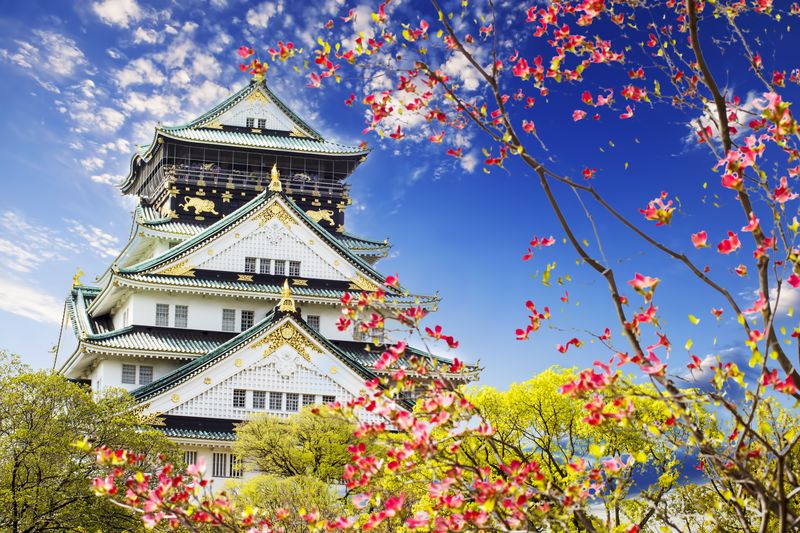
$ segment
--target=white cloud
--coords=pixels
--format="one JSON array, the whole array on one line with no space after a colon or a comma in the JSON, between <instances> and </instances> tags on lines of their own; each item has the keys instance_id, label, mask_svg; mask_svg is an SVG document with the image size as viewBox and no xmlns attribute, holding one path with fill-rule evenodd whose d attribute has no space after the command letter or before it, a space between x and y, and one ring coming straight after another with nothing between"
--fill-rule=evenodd
<instances>
[{"instance_id":1,"label":"white cloud","mask_svg":"<svg viewBox=\"0 0 800 533\"><path fill-rule=\"evenodd\" d=\"M79 70L89 68L89 62L74 40L62 34L56 32L35 29L31 31L32 37L29 41L16 40L17 50L0 49L0 59L11 63L23 69L43 87L47 90L58 94L61 89L53 82L74 76Z\"/></svg>"},{"instance_id":2,"label":"white cloud","mask_svg":"<svg viewBox=\"0 0 800 533\"><path fill-rule=\"evenodd\" d=\"M702 114L687 125L689 132L684 140L688 145L696 144L698 138L697 131L706 127L711 127L711 137L716 141L720 141L719 130L717 119L716 106L712 99L706 102L706 104ZM747 95L744 101L738 107L734 121L730 119L730 109L729 114L730 126L735 128L736 132L731 134L732 139L737 139L746 133L750 129L747 125L750 121L759 116L759 111L755 104L760 98L755 92L751 91Z\"/></svg>"},{"instance_id":3,"label":"white cloud","mask_svg":"<svg viewBox=\"0 0 800 533\"><path fill-rule=\"evenodd\" d=\"M222 9L226 8L228 4L226 0L211 0L211 2L210 2L212 6L213 7L217 9Z\"/></svg>"},{"instance_id":4,"label":"white cloud","mask_svg":"<svg viewBox=\"0 0 800 533\"><path fill-rule=\"evenodd\" d=\"M230 93L227 89L209 80L205 80L202 84L193 88L188 95L188 99L191 105L195 107L204 109L209 107L213 104L217 103L224 99Z\"/></svg>"},{"instance_id":5,"label":"white cloud","mask_svg":"<svg viewBox=\"0 0 800 533\"><path fill-rule=\"evenodd\" d=\"M119 51L113 48L106 49L106 53L113 59L118 59L123 56L122 55Z\"/></svg>"},{"instance_id":6,"label":"white cloud","mask_svg":"<svg viewBox=\"0 0 800 533\"><path fill-rule=\"evenodd\" d=\"M103 0L92 5L93 10L103 22L109 25L115 25L127 28L131 22L136 22L142 18L143 12L135 0Z\"/></svg>"},{"instance_id":7,"label":"white cloud","mask_svg":"<svg viewBox=\"0 0 800 533\"><path fill-rule=\"evenodd\" d=\"M191 78L186 70L181 69L172 74L170 79L170 83L174 86L181 87L187 87L191 82Z\"/></svg>"},{"instance_id":8,"label":"white cloud","mask_svg":"<svg viewBox=\"0 0 800 533\"><path fill-rule=\"evenodd\" d=\"M73 244L60 237L56 231L38 223L32 223L18 213L11 211L5 211L0 216L0 265L6 270L25 273L31 271L48 262L66 259L64 254L75 251Z\"/></svg>"},{"instance_id":9,"label":"white cloud","mask_svg":"<svg viewBox=\"0 0 800 533\"><path fill-rule=\"evenodd\" d=\"M123 180L123 176L110 174L111 173L103 173L105 174L92 175L90 178L93 182L110 185L115 185Z\"/></svg>"},{"instance_id":10,"label":"white cloud","mask_svg":"<svg viewBox=\"0 0 800 533\"><path fill-rule=\"evenodd\" d=\"M153 29L146 29L140 26L136 28L133 35L134 39L134 44L154 44L163 42L163 34L158 34L160 33Z\"/></svg>"},{"instance_id":11,"label":"white cloud","mask_svg":"<svg viewBox=\"0 0 800 533\"><path fill-rule=\"evenodd\" d=\"M151 60L144 58L137 58L129 63L121 70L117 72L116 77L117 84L123 89L131 85L138 85L142 84L159 85L163 84L166 79L163 73Z\"/></svg>"},{"instance_id":12,"label":"white cloud","mask_svg":"<svg viewBox=\"0 0 800 533\"><path fill-rule=\"evenodd\" d=\"M130 112L148 113L156 118L162 118L168 115L172 115L180 110L180 102L176 95L158 94L151 94L149 95L139 92L132 91L127 94L125 98L121 103L122 107Z\"/></svg>"},{"instance_id":13,"label":"white cloud","mask_svg":"<svg viewBox=\"0 0 800 533\"><path fill-rule=\"evenodd\" d=\"M459 161L462 169L469 173L473 172L477 166L478 160L474 153L469 153L461 157Z\"/></svg>"},{"instance_id":14,"label":"white cloud","mask_svg":"<svg viewBox=\"0 0 800 533\"><path fill-rule=\"evenodd\" d=\"M104 160L96 156L90 156L83 159L80 162L84 169L89 172L100 169L104 166Z\"/></svg>"},{"instance_id":15,"label":"white cloud","mask_svg":"<svg viewBox=\"0 0 800 533\"><path fill-rule=\"evenodd\" d=\"M0 280L0 310L39 322L57 324L61 323L64 302L34 287L26 286L15 280L6 278Z\"/></svg>"},{"instance_id":16,"label":"white cloud","mask_svg":"<svg viewBox=\"0 0 800 533\"><path fill-rule=\"evenodd\" d=\"M69 231L81 237L100 257L113 258L117 256L119 252L116 246L119 242L118 238L97 227L89 225L85 225L75 220L68 219Z\"/></svg>"},{"instance_id":17,"label":"white cloud","mask_svg":"<svg viewBox=\"0 0 800 533\"><path fill-rule=\"evenodd\" d=\"M101 183L105 185L115 185L123 180L123 176L119 176L112 174L105 173L107 174L96 174L91 176L91 180L96 183Z\"/></svg>"},{"instance_id":18,"label":"white cloud","mask_svg":"<svg viewBox=\"0 0 800 533\"><path fill-rule=\"evenodd\" d=\"M283 11L283 6L282 2L277 2L267 1L247 11L246 20L249 25L258 28L266 28L270 20L275 14Z\"/></svg>"},{"instance_id":19,"label":"white cloud","mask_svg":"<svg viewBox=\"0 0 800 533\"><path fill-rule=\"evenodd\" d=\"M192 72L196 75L201 75L208 78L212 78L217 76L220 70L220 66L217 60L212 55L204 53L196 53L191 64Z\"/></svg>"}]
</instances>

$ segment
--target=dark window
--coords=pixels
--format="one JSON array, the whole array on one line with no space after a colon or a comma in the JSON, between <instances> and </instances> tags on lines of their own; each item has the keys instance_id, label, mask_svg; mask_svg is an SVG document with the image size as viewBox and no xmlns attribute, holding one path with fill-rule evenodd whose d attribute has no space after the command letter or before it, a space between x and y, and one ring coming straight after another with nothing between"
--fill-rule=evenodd
<instances>
[{"instance_id":1,"label":"dark window","mask_svg":"<svg viewBox=\"0 0 800 533\"><path fill-rule=\"evenodd\" d=\"M223 309L222 324L222 331L235 331L235 319L236 311L233 309Z\"/></svg>"},{"instance_id":2,"label":"dark window","mask_svg":"<svg viewBox=\"0 0 800 533\"><path fill-rule=\"evenodd\" d=\"M197 462L197 451L185 451L184 454L184 462L187 466L189 465L196 464Z\"/></svg>"},{"instance_id":3,"label":"dark window","mask_svg":"<svg viewBox=\"0 0 800 533\"><path fill-rule=\"evenodd\" d=\"M298 261L289 261L289 276L300 276L300 264L302 264Z\"/></svg>"},{"instance_id":4,"label":"dark window","mask_svg":"<svg viewBox=\"0 0 800 533\"><path fill-rule=\"evenodd\" d=\"M277 411L282 409L282 400L283 394L278 392L269 392L269 409Z\"/></svg>"},{"instance_id":5,"label":"dark window","mask_svg":"<svg viewBox=\"0 0 800 533\"><path fill-rule=\"evenodd\" d=\"M312 394L303 394L302 397L302 406L307 406L312 405L314 404L316 400L316 396Z\"/></svg>"},{"instance_id":6,"label":"dark window","mask_svg":"<svg viewBox=\"0 0 800 533\"><path fill-rule=\"evenodd\" d=\"M254 322L254 311L248 310L241 310L241 331L244 331L248 329L253 326Z\"/></svg>"},{"instance_id":7,"label":"dark window","mask_svg":"<svg viewBox=\"0 0 800 533\"><path fill-rule=\"evenodd\" d=\"M322 400L323 404L327 404L335 402L336 400L335 396L327 395L323 395Z\"/></svg>"},{"instance_id":8,"label":"dark window","mask_svg":"<svg viewBox=\"0 0 800 533\"><path fill-rule=\"evenodd\" d=\"M259 273L262 274L270 274L270 259L265 258L261 258L260 260L259 269Z\"/></svg>"},{"instance_id":9,"label":"dark window","mask_svg":"<svg viewBox=\"0 0 800 533\"><path fill-rule=\"evenodd\" d=\"M246 404L246 390L237 389L233 391L233 407L238 408L245 408Z\"/></svg>"},{"instance_id":10,"label":"dark window","mask_svg":"<svg viewBox=\"0 0 800 533\"><path fill-rule=\"evenodd\" d=\"M286 398L286 410L294 412L299 410L299 394L295 393L287 393Z\"/></svg>"},{"instance_id":11,"label":"dark window","mask_svg":"<svg viewBox=\"0 0 800 533\"><path fill-rule=\"evenodd\" d=\"M266 391L253 391L253 409L265 409L266 403Z\"/></svg>"},{"instance_id":12,"label":"dark window","mask_svg":"<svg viewBox=\"0 0 800 533\"><path fill-rule=\"evenodd\" d=\"M178 328L184 328L188 327L188 306L184 305L175 305L175 315L174 326Z\"/></svg>"},{"instance_id":13,"label":"dark window","mask_svg":"<svg viewBox=\"0 0 800 533\"><path fill-rule=\"evenodd\" d=\"M251 128L253 128L255 124L255 119L252 117L247 117L246 120L246 127Z\"/></svg>"},{"instance_id":14,"label":"dark window","mask_svg":"<svg viewBox=\"0 0 800 533\"><path fill-rule=\"evenodd\" d=\"M242 477L242 471L243 471L240 459L234 455L232 453L229 457L229 462L230 468L229 473L229 477L236 478Z\"/></svg>"},{"instance_id":15,"label":"dark window","mask_svg":"<svg viewBox=\"0 0 800 533\"><path fill-rule=\"evenodd\" d=\"M122 371L121 382L124 384L136 384L136 365L124 364L122 366Z\"/></svg>"},{"instance_id":16,"label":"dark window","mask_svg":"<svg viewBox=\"0 0 800 533\"><path fill-rule=\"evenodd\" d=\"M278 276L286 275L285 274L285 269L286 261L282 260L275 260L274 263L274 270L275 268L274 274Z\"/></svg>"},{"instance_id":17,"label":"dark window","mask_svg":"<svg viewBox=\"0 0 800 533\"><path fill-rule=\"evenodd\" d=\"M306 320L309 326L313 329L317 331L319 331L320 327L320 316L316 315L308 315Z\"/></svg>"},{"instance_id":18,"label":"dark window","mask_svg":"<svg viewBox=\"0 0 800 533\"><path fill-rule=\"evenodd\" d=\"M155 322L157 326L169 326L169 304L156 304L156 313Z\"/></svg>"},{"instance_id":19,"label":"dark window","mask_svg":"<svg viewBox=\"0 0 800 533\"><path fill-rule=\"evenodd\" d=\"M265 127L266 129L266 119L264 119L260 118L259 120L258 118L258 128L264 129Z\"/></svg>"},{"instance_id":20,"label":"dark window","mask_svg":"<svg viewBox=\"0 0 800 533\"><path fill-rule=\"evenodd\" d=\"M252 257L246 257L245 259L244 270L247 273L255 273L256 271L256 258Z\"/></svg>"},{"instance_id":21,"label":"dark window","mask_svg":"<svg viewBox=\"0 0 800 533\"><path fill-rule=\"evenodd\" d=\"M225 453L213 453L212 460L212 477L228 477L228 462L229 454Z\"/></svg>"},{"instance_id":22,"label":"dark window","mask_svg":"<svg viewBox=\"0 0 800 533\"><path fill-rule=\"evenodd\" d=\"M145 385L151 383L153 380L153 366L147 366L143 365L139 367L139 385Z\"/></svg>"}]
</instances>

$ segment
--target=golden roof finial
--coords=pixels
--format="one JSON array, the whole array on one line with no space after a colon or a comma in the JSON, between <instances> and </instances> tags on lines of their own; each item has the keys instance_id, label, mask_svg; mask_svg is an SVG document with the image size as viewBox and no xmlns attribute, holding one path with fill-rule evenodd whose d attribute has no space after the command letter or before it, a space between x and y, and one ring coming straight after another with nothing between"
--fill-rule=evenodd
<instances>
[{"instance_id":1,"label":"golden roof finial","mask_svg":"<svg viewBox=\"0 0 800 533\"><path fill-rule=\"evenodd\" d=\"M76 273L73 277L72 287L73 286L74 287L82 284L80 278L86 273L79 267Z\"/></svg>"},{"instance_id":2,"label":"golden roof finial","mask_svg":"<svg viewBox=\"0 0 800 533\"><path fill-rule=\"evenodd\" d=\"M279 305L279 311L284 312L288 312L293 313L296 311L295 304L294 299L293 301L291 290L289 286L288 279L285 280L282 290L282 296Z\"/></svg>"},{"instance_id":3,"label":"golden roof finial","mask_svg":"<svg viewBox=\"0 0 800 533\"><path fill-rule=\"evenodd\" d=\"M271 180L268 187L269 191L276 192L282 192L282 185L279 178L280 176L279 172L277 168L277 164L275 163L272 168L271 173Z\"/></svg>"}]
</instances>

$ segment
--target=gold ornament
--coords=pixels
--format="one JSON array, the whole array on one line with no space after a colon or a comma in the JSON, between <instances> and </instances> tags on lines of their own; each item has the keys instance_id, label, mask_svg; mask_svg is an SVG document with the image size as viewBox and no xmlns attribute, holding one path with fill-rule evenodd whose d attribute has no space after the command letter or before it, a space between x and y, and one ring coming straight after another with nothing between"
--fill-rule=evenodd
<instances>
[{"instance_id":1,"label":"gold ornament","mask_svg":"<svg viewBox=\"0 0 800 533\"><path fill-rule=\"evenodd\" d=\"M266 348L263 353L264 358L269 356L282 346L287 345L291 347L306 360L310 361L309 350L322 355L323 352L313 344L291 323L289 321L279 329L277 329L250 345L250 348L258 348L265 346Z\"/></svg>"},{"instance_id":2,"label":"gold ornament","mask_svg":"<svg viewBox=\"0 0 800 533\"><path fill-rule=\"evenodd\" d=\"M284 312L289 312L294 313L296 310L295 303L292 297L291 291L288 280L286 278L282 290L282 296L279 305L279 311Z\"/></svg>"},{"instance_id":3,"label":"gold ornament","mask_svg":"<svg viewBox=\"0 0 800 533\"><path fill-rule=\"evenodd\" d=\"M271 180L268 187L269 191L274 192L282 192L282 185L279 178L280 176L279 172L277 168L277 164L275 163L272 168L271 173Z\"/></svg>"},{"instance_id":4,"label":"gold ornament","mask_svg":"<svg viewBox=\"0 0 800 533\"><path fill-rule=\"evenodd\" d=\"M187 259L166 268L160 271L156 272L157 274L171 276L179 276L194 277L195 275L194 268L189 265L189 260Z\"/></svg>"}]
</instances>

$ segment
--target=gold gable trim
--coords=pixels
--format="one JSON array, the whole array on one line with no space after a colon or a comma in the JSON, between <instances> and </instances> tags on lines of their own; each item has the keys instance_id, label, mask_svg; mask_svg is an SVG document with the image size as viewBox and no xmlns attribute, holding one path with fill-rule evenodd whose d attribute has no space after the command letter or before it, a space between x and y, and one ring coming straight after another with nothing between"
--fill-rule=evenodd
<instances>
[{"instance_id":1,"label":"gold gable trim","mask_svg":"<svg viewBox=\"0 0 800 533\"><path fill-rule=\"evenodd\" d=\"M288 229L293 224L298 224L287 210L279 202L274 202L261 212L257 217L259 223L259 227L263 227L265 225L271 220L275 218L280 222Z\"/></svg>"},{"instance_id":2,"label":"gold gable trim","mask_svg":"<svg viewBox=\"0 0 800 533\"><path fill-rule=\"evenodd\" d=\"M284 325L250 345L249 348L255 348L266 347L263 353L264 357L267 357L274 353L277 349L285 345L288 345L300 354L305 360L310 361L309 351L320 354L324 353L307 339L305 335L290 322L284 323Z\"/></svg>"},{"instance_id":3,"label":"gold gable trim","mask_svg":"<svg viewBox=\"0 0 800 533\"><path fill-rule=\"evenodd\" d=\"M194 268L188 264L190 260L186 259L157 272L156 274L171 276L179 276L194 277L195 275Z\"/></svg>"}]
</instances>

